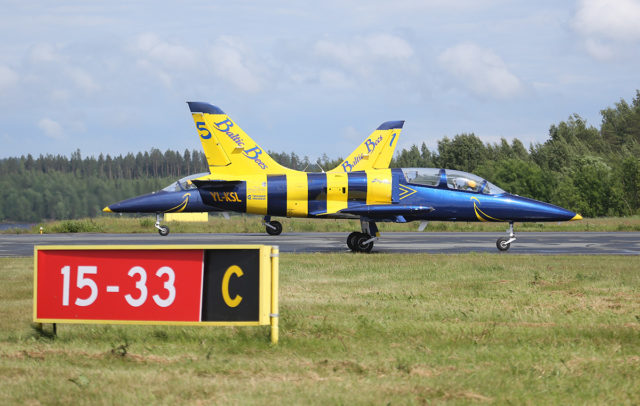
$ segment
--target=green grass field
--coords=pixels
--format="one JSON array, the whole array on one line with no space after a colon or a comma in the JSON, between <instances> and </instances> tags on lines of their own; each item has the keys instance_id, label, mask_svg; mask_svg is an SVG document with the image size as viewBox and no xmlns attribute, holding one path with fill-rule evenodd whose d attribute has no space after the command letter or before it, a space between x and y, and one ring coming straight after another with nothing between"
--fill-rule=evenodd
<instances>
[{"instance_id":1,"label":"green grass field","mask_svg":"<svg viewBox=\"0 0 640 406\"><path fill-rule=\"evenodd\" d=\"M487 403L510 404L638 404L640 400L640 260L619 256L538 256L486 254L438 255L281 254L280 343L275 348L269 344L268 327L215 327L59 325L57 339L32 328L32 258L0 259L0 404L362 404Z\"/></svg>"},{"instance_id":2,"label":"green grass field","mask_svg":"<svg viewBox=\"0 0 640 406\"><path fill-rule=\"evenodd\" d=\"M154 233L155 216L136 217L112 215L105 215L92 219L69 220L40 223L29 229L10 229L1 231L1 233L38 233L42 227L44 233L88 232L111 233ZM601 231L640 231L640 215L623 218L595 218L578 221L555 223L516 223L517 232L538 231ZM166 223L170 228L172 233L263 233L262 216L242 215L233 215L228 220L219 215L210 215L208 223L188 223L172 222ZM277 218L284 225L284 232L348 232L361 229L357 220ZM507 223L455 222L446 222L434 221L429 223L426 232L440 231L445 232L503 232L507 227ZM378 223L381 232L402 232L417 231L420 222L413 222L408 224Z\"/></svg>"}]
</instances>

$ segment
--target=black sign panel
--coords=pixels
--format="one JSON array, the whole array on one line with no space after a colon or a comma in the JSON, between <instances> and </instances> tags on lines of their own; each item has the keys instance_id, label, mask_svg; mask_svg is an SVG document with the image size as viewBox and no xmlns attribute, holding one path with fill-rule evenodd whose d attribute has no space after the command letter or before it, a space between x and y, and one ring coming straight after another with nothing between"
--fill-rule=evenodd
<instances>
[{"instance_id":1,"label":"black sign panel","mask_svg":"<svg viewBox=\"0 0 640 406\"><path fill-rule=\"evenodd\" d=\"M259 321L260 287L260 249L220 249L218 250L205 250L202 304L202 321Z\"/></svg>"}]
</instances>

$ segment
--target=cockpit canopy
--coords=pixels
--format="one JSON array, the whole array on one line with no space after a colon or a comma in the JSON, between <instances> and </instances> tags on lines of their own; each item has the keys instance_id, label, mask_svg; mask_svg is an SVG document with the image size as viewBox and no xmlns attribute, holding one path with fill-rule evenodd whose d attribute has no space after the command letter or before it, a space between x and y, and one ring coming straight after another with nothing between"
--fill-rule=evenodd
<instances>
[{"instance_id":1,"label":"cockpit canopy","mask_svg":"<svg viewBox=\"0 0 640 406\"><path fill-rule=\"evenodd\" d=\"M435 187L440 187L441 182L446 182L447 187L451 189L467 191L477 193L496 195L507 193L505 191L476 175L469 173L455 170L432 168L401 168L408 183L410 183Z\"/></svg>"},{"instance_id":2,"label":"cockpit canopy","mask_svg":"<svg viewBox=\"0 0 640 406\"><path fill-rule=\"evenodd\" d=\"M191 180L199 178L203 176L209 175L208 171L207 173L202 173L194 174L184 177L177 181L162 189L164 191L169 192L173 192L185 190L195 189L196 187L191 181Z\"/></svg>"}]
</instances>

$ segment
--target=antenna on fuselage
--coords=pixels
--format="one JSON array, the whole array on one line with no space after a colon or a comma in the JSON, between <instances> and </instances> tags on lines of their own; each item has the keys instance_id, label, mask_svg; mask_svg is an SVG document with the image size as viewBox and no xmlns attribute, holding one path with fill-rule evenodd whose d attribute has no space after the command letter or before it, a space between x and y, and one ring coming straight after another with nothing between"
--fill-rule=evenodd
<instances>
[{"instance_id":1,"label":"antenna on fuselage","mask_svg":"<svg viewBox=\"0 0 640 406\"><path fill-rule=\"evenodd\" d=\"M322 167L319 162L319 160L317 160L316 163L320 168L323 174L325 171Z\"/></svg>"}]
</instances>

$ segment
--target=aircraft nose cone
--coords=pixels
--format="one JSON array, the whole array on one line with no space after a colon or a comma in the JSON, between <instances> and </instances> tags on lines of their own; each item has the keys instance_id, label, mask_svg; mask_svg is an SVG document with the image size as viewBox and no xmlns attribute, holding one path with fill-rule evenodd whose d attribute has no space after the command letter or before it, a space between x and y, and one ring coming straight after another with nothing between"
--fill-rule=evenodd
<instances>
[{"instance_id":1,"label":"aircraft nose cone","mask_svg":"<svg viewBox=\"0 0 640 406\"><path fill-rule=\"evenodd\" d=\"M112 204L106 207L103 211L108 212L135 213L166 212L178 211L182 211L187 207L191 193L173 192L159 192L139 196Z\"/></svg>"},{"instance_id":2,"label":"aircraft nose cone","mask_svg":"<svg viewBox=\"0 0 640 406\"><path fill-rule=\"evenodd\" d=\"M519 196L512 195L508 197L515 203L516 209L514 217L520 217L519 221L565 221L578 220L583 218L579 214L558 206Z\"/></svg>"}]
</instances>

